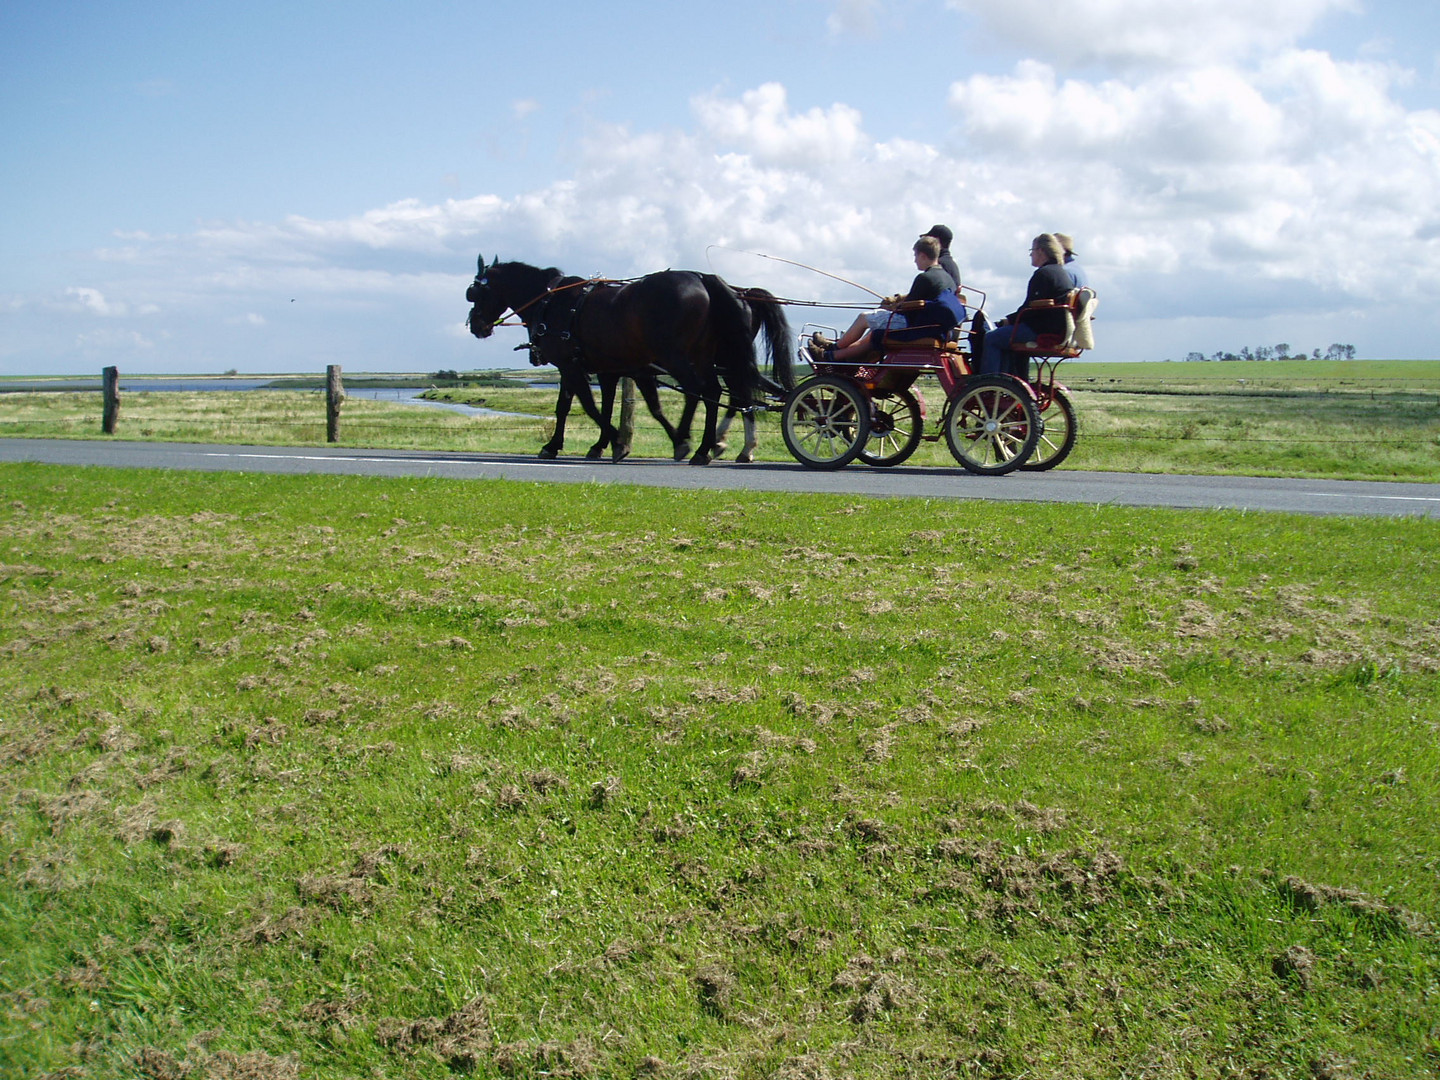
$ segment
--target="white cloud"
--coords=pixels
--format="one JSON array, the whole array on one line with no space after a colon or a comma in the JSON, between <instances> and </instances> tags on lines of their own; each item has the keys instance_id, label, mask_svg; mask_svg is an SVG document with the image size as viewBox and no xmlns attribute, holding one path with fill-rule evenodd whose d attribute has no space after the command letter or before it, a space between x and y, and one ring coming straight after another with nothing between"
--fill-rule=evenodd
<instances>
[{"instance_id":1,"label":"white cloud","mask_svg":"<svg viewBox=\"0 0 1440 1080\"><path fill-rule=\"evenodd\" d=\"M857 35L869 37L874 35L884 14L884 5L882 0L835 0L833 12L827 17L827 29L833 34L839 36Z\"/></svg>"},{"instance_id":2,"label":"white cloud","mask_svg":"<svg viewBox=\"0 0 1440 1080\"><path fill-rule=\"evenodd\" d=\"M1071 0L1061 5L1048 0L947 0L949 6L977 17L997 35L1032 54L1060 65L1197 66L1244 58L1294 44L1324 16L1332 12L1356 10L1354 0L1177 0Z\"/></svg>"},{"instance_id":3,"label":"white cloud","mask_svg":"<svg viewBox=\"0 0 1440 1080\"><path fill-rule=\"evenodd\" d=\"M153 340L133 329L106 328L82 333L75 336L75 346L86 357L111 357L118 353L152 353L156 345Z\"/></svg>"},{"instance_id":4,"label":"white cloud","mask_svg":"<svg viewBox=\"0 0 1440 1080\"><path fill-rule=\"evenodd\" d=\"M701 136L747 153L763 164L778 164L799 168L829 165L852 159L868 147L859 111L845 104L834 104L828 109L812 108L801 114L790 111L785 88L777 83L768 83L743 94L738 101L707 95L691 102L700 125Z\"/></svg>"},{"instance_id":5,"label":"white cloud","mask_svg":"<svg viewBox=\"0 0 1440 1080\"><path fill-rule=\"evenodd\" d=\"M1338 63L1325 54L1288 50L1272 58L1255 73L1215 66L1155 74L1133 82L1059 80L1047 65L1026 61L1009 77L977 76L954 85L951 95L965 143L987 162L1028 162L1032 175L1009 169L1001 182L1030 205L1068 203L1079 213L1088 194L1095 212L1085 213L1092 252L1122 269L1159 259L1159 269L1232 278L1246 275L1293 280L1297 304L1303 304L1305 282L1330 304L1337 288L1353 305L1401 295L1419 297L1412 269L1436 256L1413 238L1421 223L1433 220L1440 175L1440 113L1405 111L1388 93L1390 73L1375 65ZM1057 199L1056 176L1065 178Z\"/></svg>"},{"instance_id":6,"label":"white cloud","mask_svg":"<svg viewBox=\"0 0 1440 1080\"><path fill-rule=\"evenodd\" d=\"M66 295L74 298L81 309L103 317L121 317L128 314L128 307L123 303L115 303L107 300L99 290L87 287L71 287L66 289Z\"/></svg>"}]
</instances>

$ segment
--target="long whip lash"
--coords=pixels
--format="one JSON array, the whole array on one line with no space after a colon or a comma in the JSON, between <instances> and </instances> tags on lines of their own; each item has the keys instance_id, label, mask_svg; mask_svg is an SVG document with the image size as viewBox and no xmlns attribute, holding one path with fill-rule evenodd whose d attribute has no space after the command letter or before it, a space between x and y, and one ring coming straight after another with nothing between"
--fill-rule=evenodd
<instances>
[{"instance_id":1,"label":"long whip lash","mask_svg":"<svg viewBox=\"0 0 1440 1080\"><path fill-rule=\"evenodd\" d=\"M821 275L862 290L879 299L884 299L883 295L865 286L840 276L820 269L814 266L793 260L757 252L726 248L721 245L711 245L706 249L707 255L712 250L722 250L749 255L783 263L814 272Z\"/></svg>"}]
</instances>

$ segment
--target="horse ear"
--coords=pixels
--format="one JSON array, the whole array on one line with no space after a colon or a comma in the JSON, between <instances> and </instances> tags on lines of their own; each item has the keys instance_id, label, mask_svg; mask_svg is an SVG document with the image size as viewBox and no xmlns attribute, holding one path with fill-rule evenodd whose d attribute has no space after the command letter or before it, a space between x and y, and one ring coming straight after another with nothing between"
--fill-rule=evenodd
<instances>
[{"instance_id":1,"label":"horse ear","mask_svg":"<svg viewBox=\"0 0 1440 1080\"><path fill-rule=\"evenodd\" d=\"M477 277L483 276L485 272L485 261L482 254L478 257Z\"/></svg>"}]
</instances>

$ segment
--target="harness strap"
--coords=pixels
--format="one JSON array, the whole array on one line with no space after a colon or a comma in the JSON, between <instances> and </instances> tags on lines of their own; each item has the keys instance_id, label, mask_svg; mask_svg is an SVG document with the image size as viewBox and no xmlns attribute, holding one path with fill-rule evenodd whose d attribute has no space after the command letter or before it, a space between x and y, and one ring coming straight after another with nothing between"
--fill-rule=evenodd
<instances>
[{"instance_id":1,"label":"harness strap","mask_svg":"<svg viewBox=\"0 0 1440 1080\"><path fill-rule=\"evenodd\" d=\"M583 305L597 286L610 283L602 279L587 279L557 287L552 283L545 293L524 305L522 309L540 303L533 319L525 324L528 331L532 365L552 362L543 354L546 347L567 349L566 360L583 361L583 348L575 332ZM573 306L556 305L560 299L559 293L578 289Z\"/></svg>"}]
</instances>

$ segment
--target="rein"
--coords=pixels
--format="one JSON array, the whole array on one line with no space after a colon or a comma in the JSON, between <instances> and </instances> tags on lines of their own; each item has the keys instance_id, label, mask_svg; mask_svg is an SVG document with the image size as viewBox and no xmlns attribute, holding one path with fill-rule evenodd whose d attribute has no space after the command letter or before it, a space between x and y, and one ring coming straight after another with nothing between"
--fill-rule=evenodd
<instances>
[{"instance_id":1,"label":"rein","mask_svg":"<svg viewBox=\"0 0 1440 1080\"><path fill-rule=\"evenodd\" d=\"M562 292L576 288L601 284L622 284L620 282L600 277L595 277L575 282L556 288L547 287L545 291L537 295L517 308L512 309L510 313L502 316L491 325L495 327L516 325L507 321L512 315L520 319L520 325L527 325L521 317L523 312L532 306L542 301L552 298Z\"/></svg>"}]
</instances>

